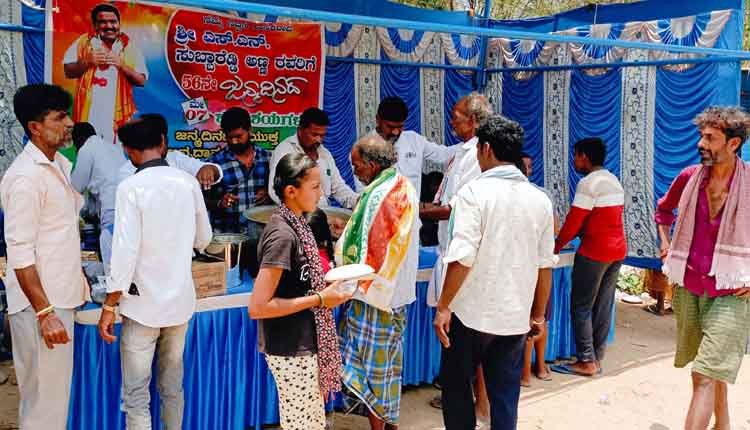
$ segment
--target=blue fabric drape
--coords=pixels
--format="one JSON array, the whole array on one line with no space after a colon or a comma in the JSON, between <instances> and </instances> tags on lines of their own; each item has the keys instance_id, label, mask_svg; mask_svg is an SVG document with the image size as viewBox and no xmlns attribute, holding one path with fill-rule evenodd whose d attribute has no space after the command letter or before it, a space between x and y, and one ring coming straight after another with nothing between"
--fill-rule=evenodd
<instances>
[{"instance_id":1,"label":"blue fabric drape","mask_svg":"<svg viewBox=\"0 0 750 430\"><path fill-rule=\"evenodd\" d=\"M341 23L340 29L336 32L330 31L326 26L324 29L324 39L327 46L337 47L342 44L346 40L349 33L352 29L354 25L347 23Z\"/></svg>"},{"instance_id":2,"label":"blue fabric drape","mask_svg":"<svg viewBox=\"0 0 750 430\"><path fill-rule=\"evenodd\" d=\"M454 144L461 143L461 139L455 134L450 123L451 116L453 108L460 98L470 93L473 89L473 81L472 76L456 70L447 69L444 73L444 107L445 121L444 126L445 144L449 146Z\"/></svg>"},{"instance_id":3,"label":"blue fabric drape","mask_svg":"<svg viewBox=\"0 0 750 430\"><path fill-rule=\"evenodd\" d=\"M716 75L712 78L712 83L717 85L717 93L714 99L714 104L725 105L738 105L740 101L741 71L740 63L718 63L716 66ZM742 49L744 38L744 9L740 10L733 10L730 18L716 43L715 48L726 49Z\"/></svg>"},{"instance_id":4,"label":"blue fabric drape","mask_svg":"<svg viewBox=\"0 0 750 430\"><path fill-rule=\"evenodd\" d=\"M531 156L533 161L533 173L529 180L540 186L544 186L544 159L543 136L544 110L544 74L538 73L528 80L516 80L510 72L503 72L503 81L502 114L511 119L518 122L524 129L524 152Z\"/></svg>"},{"instance_id":5,"label":"blue fabric drape","mask_svg":"<svg viewBox=\"0 0 750 430\"><path fill-rule=\"evenodd\" d=\"M658 31L661 43L670 45L689 46L696 46L700 37L704 32L711 18L710 14L707 13L703 14L695 15L695 21L690 32L682 36L678 36L673 33L671 27L671 19L666 19L658 20L657 23Z\"/></svg>"},{"instance_id":6,"label":"blue fabric drape","mask_svg":"<svg viewBox=\"0 0 750 430\"><path fill-rule=\"evenodd\" d=\"M577 184L581 177L575 170L573 162L575 142L586 137L601 137L607 146L607 153L604 167L619 178L621 159L620 151L621 117L621 69L614 68L601 75L591 76L580 70L571 72L569 119L569 173L570 199L573 200Z\"/></svg>"},{"instance_id":7,"label":"blue fabric drape","mask_svg":"<svg viewBox=\"0 0 750 430\"><path fill-rule=\"evenodd\" d=\"M25 32L23 35L23 43L25 67L28 83L39 83L44 81L45 38L45 33L35 32ZM22 21L23 25L39 28L45 28L45 13L42 11L35 10L23 5L22 10ZM37 1L38 6L44 6L44 0Z\"/></svg>"},{"instance_id":8,"label":"blue fabric drape","mask_svg":"<svg viewBox=\"0 0 750 430\"><path fill-rule=\"evenodd\" d=\"M536 61L541 53L545 45L546 41L535 41L532 49L526 52L521 50L521 40L510 40L510 48L513 58L513 60L517 65L526 67L535 65Z\"/></svg>"},{"instance_id":9,"label":"blue fabric drape","mask_svg":"<svg viewBox=\"0 0 750 430\"><path fill-rule=\"evenodd\" d=\"M336 164L342 176L350 186L354 188L354 179L350 159L350 151L357 137L354 77L354 63L326 61L323 108L329 116L331 122L324 141L324 145L332 154L336 160Z\"/></svg>"},{"instance_id":10,"label":"blue fabric drape","mask_svg":"<svg viewBox=\"0 0 750 430\"><path fill-rule=\"evenodd\" d=\"M716 78L717 64L700 65L683 72L672 72L661 68L657 69L654 132L654 196L657 200L666 193L672 181L684 167L698 162L699 158L696 145L699 139L698 131L692 121L694 117L715 101L718 91L719 82Z\"/></svg>"},{"instance_id":11,"label":"blue fabric drape","mask_svg":"<svg viewBox=\"0 0 750 430\"><path fill-rule=\"evenodd\" d=\"M388 28L387 31L390 40L393 45L398 51L402 53L407 54L413 53L421 41L424 35L424 31L413 31L411 39L402 39L398 29L392 28Z\"/></svg>"},{"instance_id":12,"label":"blue fabric drape","mask_svg":"<svg viewBox=\"0 0 750 430\"><path fill-rule=\"evenodd\" d=\"M471 41L471 45L467 46L462 45L461 36L457 34L451 34L451 41L456 52L459 58L468 61L474 59L479 53L481 49L481 37L473 37Z\"/></svg>"},{"instance_id":13,"label":"blue fabric drape","mask_svg":"<svg viewBox=\"0 0 750 430\"><path fill-rule=\"evenodd\" d=\"M584 45L583 50L588 57L598 60L601 60L605 58L607 54L613 47L597 45ZM619 39L624 29L624 24L616 24L611 27L606 39L612 39L614 40ZM587 26L577 29L577 35L583 37L592 37L591 32L591 27Z\"/></svg>"},{"instance_id":14,"label":"blue fabric drape","mask_svg":"<svg viewBox=\"0 0 750 430\"><path fill-rule=\"evenodd\" d=\"M403 66L383 65L380 68L381 73L380 94L381 99L388 97L397 96L403 99L407 105L408 109L408 116L405 122L404 129L414 131L420 134L421 130L420 84L420 77L419 68ZM388 60L387 55L381 51L381 59ZM372 118L373 124L376 118Z\"/></svg>"}]
</instances>

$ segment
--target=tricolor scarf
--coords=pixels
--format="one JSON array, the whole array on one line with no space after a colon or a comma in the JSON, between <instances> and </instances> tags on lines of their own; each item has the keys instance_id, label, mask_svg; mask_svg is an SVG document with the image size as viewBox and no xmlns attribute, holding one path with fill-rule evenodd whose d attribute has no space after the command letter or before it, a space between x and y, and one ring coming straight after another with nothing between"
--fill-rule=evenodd
<instances>
[{"instance_id":1,"label":"tricolor scarf","mask_svg":"<svg viewBox=\"0 0 750 430\"><path fill-rule=\"evenodd\" d=\"M113 125L113 130L116 130L132 118L136 110L132 86L123 73L118 72L117 85L115 93ZM80 77L73 106L73 122L87 122L92 103L93 89L96 67L91 67ZM123 63L135 69L135 62L131 57L129 46L129 37L122 32L113 46L113 50L121 52L123 56ZM78 43L77 58L84 58L92 48L92 40L97 37L94 33L79 36Z\"/></svg>"},{"instance_id":2,"label":"tricolor scarf","mask_svg":"<svg viewBox=\"0 0 750 430\"><path fill-rule=\"evenodd\" d=\"M319 384L325 400L334 392L341 391L342 361L332 309L317 307L313 309L316 327L318 351L317 355L319 370ZM313 235L312 231L305 218L295 216L284 204L279 207L279 213L293 229L301 241L305 255L310 267L311 293L323 290L326 286L317 244Z\"/></svg>"},{"instance_id":3,"label":"tricolor scarf","mask_svg":"<svg viewBox=\"0 0 750 430\"><path fill-rule=\"evenodd\" d=\"M750 283L750 169L742 160L737 159L735 171L723 211L709 275L716 276L716 290L728 290L741 288ZM695 228L695 217L701 182L709 170L704 166L700 166L689 179L681 196L678 206L678 217L669 253L662 269L672 282L684 285L684 277Z\"/></svg>"},{"instance_id":4,"label":"tricolor scarf","mask_svg":"<svg viewBox=\"0 0 750 430\"><path fill-rule=\"evenodd\" d=\"M416 192L406 177L396 173L396 168L390 168L381 172L365 189L337 244L336 255L345 264L368 264L376 270L375 280L369 281L362 281L359 285L363 292L365 302L384 311L391 312L391 302L395 289L395 281L397 273L407 256L414 226Z\"/></svg>"}]
</instances>

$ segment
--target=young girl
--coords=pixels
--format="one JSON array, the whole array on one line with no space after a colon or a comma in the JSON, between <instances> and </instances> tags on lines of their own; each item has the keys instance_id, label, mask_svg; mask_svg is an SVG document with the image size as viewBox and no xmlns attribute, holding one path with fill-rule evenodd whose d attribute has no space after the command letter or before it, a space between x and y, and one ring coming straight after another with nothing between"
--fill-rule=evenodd
<instances>
[{"instance_id":1,"label":"young girl","mask_svg":"<svg viewBox=\"0 0 750 430\"><path fill-rule=\"evenodd\" d=\"M324 401L333 391L340 391L341 359L333 315L331 309L348 300L352 295L341 292L337 282L326 287L316 241L303 215L314 211L321 194L320 171L315 162L303 154L285 154L276 168L274 189L283 202L264 229L258 249L260 268L249 303L250 318L259 320L258 346L264 354L277 386L282 428L286 430L322 430L326 427Z\"/></svg>"}]
</instances>

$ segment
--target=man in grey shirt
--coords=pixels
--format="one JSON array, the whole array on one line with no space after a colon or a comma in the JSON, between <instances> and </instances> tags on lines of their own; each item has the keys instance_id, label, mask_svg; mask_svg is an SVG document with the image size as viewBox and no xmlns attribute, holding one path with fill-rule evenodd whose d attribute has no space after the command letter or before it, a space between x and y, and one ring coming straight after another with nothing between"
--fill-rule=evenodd
<instances>
[{"instance_id":1,"label":"man in grey shirt","mask_svg":"<svg viewBox=\"0 0 750 430\"><path fill-rule=\"evenodd\" d=\"M106 143L98 136L93 126L87 122L76 123L73 129L73 142L85 142L78 151L75 167L71 175L71 183L80 194L87 190L94 197L100 222L100 248L103 260L107 266L110 260L112 234L110 230L114 222L114 198L117 184L115 180L116 173L126 161L122 147L118 144Z\"/></svg>"}]
</instances>

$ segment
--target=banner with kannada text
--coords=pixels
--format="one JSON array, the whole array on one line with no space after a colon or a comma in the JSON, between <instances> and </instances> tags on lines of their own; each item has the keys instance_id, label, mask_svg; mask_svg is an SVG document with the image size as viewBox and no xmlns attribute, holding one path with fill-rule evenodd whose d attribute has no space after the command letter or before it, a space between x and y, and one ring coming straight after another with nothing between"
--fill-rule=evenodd
<instances>
[{"instance_id":1,"label":"banner with kannada text","mask_svg":"<svg viewBox=\"0 0 750 430\"><path fill-rule=\"evenodd\" d=\"M56 0L57 11L51 12L53 31L47 33L48 52L53 52L46 65L47 80L68 90L74 97L73 120L90 122L105 141L114 141L117 128L128 120L143 113L161 113L168 122L169 147L199 158L205 158L224 145L224 135L219 126L222 113L233 106L243 107L250 112L253 125L253 140L260 146L270 149L295 131L301 113L307 108L321 105L325 62L321 25L313 23L273 23L255 22L227 14L128 0L103 3L99 0Z\"/></svg>"}]
</instances>

